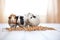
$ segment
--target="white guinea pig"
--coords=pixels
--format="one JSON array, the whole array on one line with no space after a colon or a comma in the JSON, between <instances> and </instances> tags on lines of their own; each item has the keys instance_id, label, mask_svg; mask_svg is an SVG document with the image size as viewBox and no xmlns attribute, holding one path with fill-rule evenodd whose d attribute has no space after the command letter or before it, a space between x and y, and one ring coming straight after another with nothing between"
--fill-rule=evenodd
<instances>
[{"instance_id":1,"label":"white guinea pig","mask_svg":"<svg viewBox=\"0 0 60 40\"><path fill-rule=\"evenodd\" d=\"M28 13L27 16L29 23L30 26L38 26L40 22L40 17L37 15L31 14L33 13Z\"/></svg>"}]
</instances>

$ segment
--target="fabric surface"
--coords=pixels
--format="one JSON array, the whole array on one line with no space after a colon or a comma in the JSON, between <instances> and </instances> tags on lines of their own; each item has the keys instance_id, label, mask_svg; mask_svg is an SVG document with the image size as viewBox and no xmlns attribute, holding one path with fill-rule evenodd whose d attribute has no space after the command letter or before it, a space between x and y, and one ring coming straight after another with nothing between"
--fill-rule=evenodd
<instances>
[{"instance_id":1,"label":"fabric surface","mask_svg":"<svg viewBox=\"0 0 60 40\"><path fill-rule=\"evenodd\" d=\"M7 24L0 24L0 40L60 40L60 24L53 24L47 23L49 24L45 23L42 23L39 25L44 26L51 27L56 29L57 30L52 30L40 31L29 31L31 32L27 31L10 31L10 32L4 29L5 28L10 26Z\"/></svg>"}]
</instances>

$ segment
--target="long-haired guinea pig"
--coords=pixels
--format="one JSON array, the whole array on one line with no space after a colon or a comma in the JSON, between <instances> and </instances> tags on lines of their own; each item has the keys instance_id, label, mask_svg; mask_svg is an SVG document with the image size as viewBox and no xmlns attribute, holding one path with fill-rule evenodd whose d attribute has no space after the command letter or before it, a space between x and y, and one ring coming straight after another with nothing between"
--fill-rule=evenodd
<instances>
[{"instance_id":1,"label":"long-haired guinea pig","mask_svg":"<svg viewBox=\"0 0 60 40\"><path fill-rule=\"evenodd\" d=\"M27 16L29 25L32 26L38 26L40 22L40 17L37 15L31 14L33 13L28 13Z\"/></svg>"},{"instance_id":2,"label":"long-haired guinea pig","mask_svg":"<svg viewBox=\"0 0 60 40\"><path fill-rule=\"evenodd\" d=\"M15 27L16 29L17 24L16 15L15 14L11 14L8 18L8 23L10 27Z\"/></svg>"},{"instance_id":3,"label":"long-haired guinea pig","mask_svg":"<svg viewBox=\"0 0 60 40\"><path fill-rule=\"evenodd\" d=\"M20 27L25 27L26 25L26 19L27 21L26 16L16 16L17 18L17 25Z\"/></svg>"}]
</instances>

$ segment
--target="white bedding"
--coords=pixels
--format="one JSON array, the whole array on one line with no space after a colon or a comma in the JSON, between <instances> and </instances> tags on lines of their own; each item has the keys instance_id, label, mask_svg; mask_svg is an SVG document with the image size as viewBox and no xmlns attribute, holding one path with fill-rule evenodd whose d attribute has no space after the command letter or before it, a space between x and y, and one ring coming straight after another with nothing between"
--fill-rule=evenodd
<instances>
[{"instance_id":1,"label":"white bedding","mask_svg":"<svg viewBox=\"0 0 60 40\"><path fill-rule=\"evenodd\" d=\"M52 30L40 31L30 31L32 32L26 31L12 31L10 32L4 29L2 29L10 26L7 24L0 24L0 40L60 40L60 24L52 24L48 23L48 24L46 23L42 23L39 25L44 26L51 27L56 29L57 30Z\"/></svg>"}]
</instances>

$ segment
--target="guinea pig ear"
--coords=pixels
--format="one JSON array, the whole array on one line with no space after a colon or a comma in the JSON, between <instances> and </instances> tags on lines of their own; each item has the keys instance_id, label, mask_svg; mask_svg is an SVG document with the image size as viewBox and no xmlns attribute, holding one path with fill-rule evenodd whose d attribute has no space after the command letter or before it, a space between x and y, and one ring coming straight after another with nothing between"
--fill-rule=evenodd
<instances>
[{"instance_id":1,"label":"guinea pig ear","mask_svg":"<svg viewBox=\"0 0 60 40\"><path fill-rule=\"evenodd\" d=\"M18 19L18 16L14 17L17 19Z\"/></svg>"},{"instance_id":2,"label":"guinea pig ear","mask_svg":"<svg viewBox=\"0 0 60 40\"><path fill-rule=\"evenodd\" d=\"M8 17L8 19L11 19L11 17Z\"/></svg>"}]
</instances>

